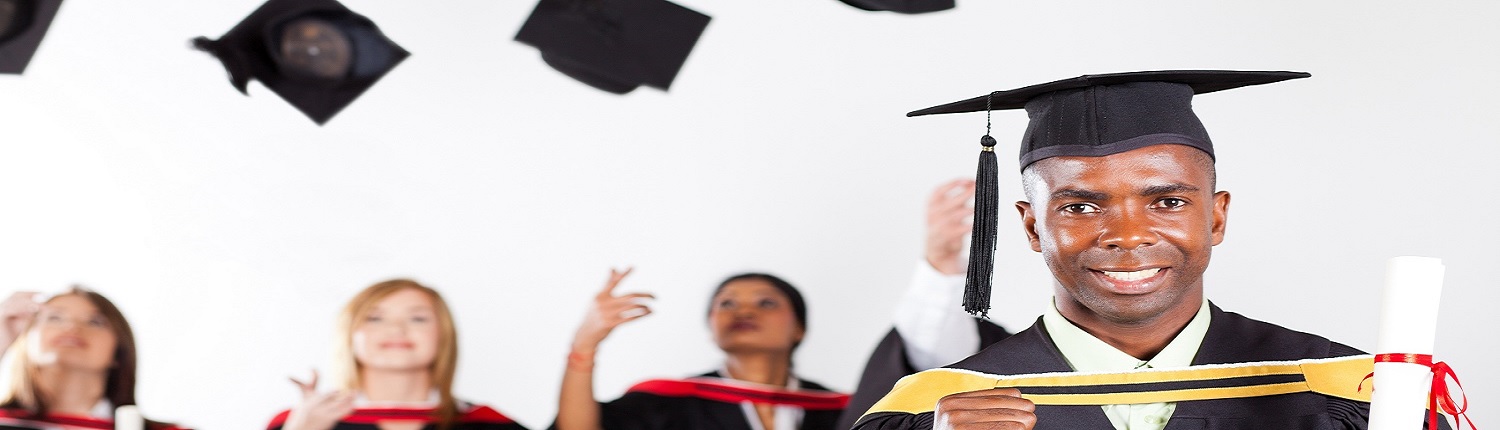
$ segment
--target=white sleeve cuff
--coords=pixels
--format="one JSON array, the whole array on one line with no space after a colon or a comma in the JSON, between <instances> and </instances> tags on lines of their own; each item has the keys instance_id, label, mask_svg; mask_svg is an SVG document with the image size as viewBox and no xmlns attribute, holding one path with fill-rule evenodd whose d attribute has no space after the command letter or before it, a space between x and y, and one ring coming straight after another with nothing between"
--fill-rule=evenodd
<instances>
[{"instance_id":1,"label":"white sleeve cuff","mask_svg":"<svg viewBox=\"0 0 1500 430\"><path fill-rule=\"evenodd\" d=\"M953 363L977 352L979 341L978 331L973 318L962 310L964 275L944 275L924 260L918 262L910 286L898 305L895 317L895 329L902 335L907 355L914 367L919 370L934 368Z\"/></svg>"}]
</instances>

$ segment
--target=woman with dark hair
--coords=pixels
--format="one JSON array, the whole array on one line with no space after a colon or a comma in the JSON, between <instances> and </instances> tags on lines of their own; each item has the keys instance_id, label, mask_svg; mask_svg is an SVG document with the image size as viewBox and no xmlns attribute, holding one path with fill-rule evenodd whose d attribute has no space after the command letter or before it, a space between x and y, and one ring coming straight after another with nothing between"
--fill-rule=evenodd
<instances>
[{"instance_id":1,"label":"woman with dark hair","mask_svg":"<svg viewBox=\"0 0 1500 430\"><path fill-rule=\"evenodd\" d=\"M37 429L73 428L84 429L145 428L158 430L177 429L173 425L148 421L131 424L122 420L141 420L135 411L136 349L132 330L120 310L111 302L97 293L75 286L40 303L35 303L36 293L16 293L2 305L9 344L4 367L6 383L0 395L0 428ZM120 414L121 423L115 423L117 408L132 411Z\"/></svg>"},{"instance_id":2,"label":"woman with dark hair","mask_svg":"<svg viewBox=\"0 0 1500 430\"><path fill-rule=\"evenodd\" d=\"M715 291L708 310L708 321L715 343L726 354L722 369L684 380L649 380L636 385L617 400L602 404L595 401L592 384L595 351L616 326L650 314L650 309L639 302L652 296L641 293L614 295L614 289L630 271L614 271L575 335L562 384L556 430L724 429L729 430L831 430L848 396L829 391L819 384L798 378L792 371L792 354L806 333L806 307L799 292L791 284L773 275L754 273L732 276L721 283Z\"/></svg>"},{"instance_id":3,"label":"woman with dark hair","mask_svg":"<svg viewBox=\"0 0 1500 430\"><path fill-rule=\"evenodd\" d=\"M272 430L435 430L526 430L523 426L489 407L459 400L452 393L458 354L456 324L446 303L437 291L411 280L397 279L374 284L357 294L344 308L339 317L334 371L336 391L317 392L317 374L308 382L293 380L302 393L303 399L299 405L277 415L267 427Z\"/></svg>"}]
</instances>

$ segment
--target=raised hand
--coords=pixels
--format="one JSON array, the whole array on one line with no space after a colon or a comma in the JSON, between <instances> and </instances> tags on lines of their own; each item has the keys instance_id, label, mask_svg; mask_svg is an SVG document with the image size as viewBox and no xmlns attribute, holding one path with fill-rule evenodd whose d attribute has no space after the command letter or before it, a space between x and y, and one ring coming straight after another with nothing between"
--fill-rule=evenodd
<instances>
[{"instance_id":1,"label":"raised hand","mask_svg":"<svg viewBox=\"0 0 1500 430\"><path fill-rule=\"evenodd\" d=\"M316 390L318 379L318 373L314 369L311 379L305 383L294 378L289 378L299 389L302 395L302 401L291 410L283 430L330 430L344 417L352 413L354 409L354 394L346 391L335 391L320 393Z\"/></svg>"},{"instance_id":2,"label":"raised hand","mask_svg":"<svg viewBox=\"0 0 1500 430\"><path fill-rule=\"evenodd\" d=\"M927 215L927 233L925 251L926 261L939 272L950 276L966 273L967 262L962 260L961 256L964 239L972 234L974 210L971 203L974 194L975 182L970 179L958 179L946 183L935 189L928 202Z\"/></svg>"},{"instance_id":3,"label":"raised hand","mask_svg":"<svg viewBox=\"0 0 1500 430\"><path fill-rule=\"evenodd\" d=\"M651 299L655 297L645 293L635 293L615 295L614 290L625 277L630 274L633 268L628 268L622 271L611 269L610 275L603 289L594 297L594 301L575 335L573 347L574 352L591 353L619 325L648 315L652 312L649 307L640 303L641 299Z\"/></svg>"},{"instance_id":4,"label":"raised hand","mask_svg":"<svg viewBox=\"0 0 1500 430\"><path fill-rule=\"evenodd\" d=\"M2 351L24 331L29 323L40 309L40 305L36 300L40 293L25 291L13 293L0 304L0 320L3 320L3 332L0 332L0 351Z\"/></svg>"},{"instance_id":5,"label":"raised hand","mask_svg":"<svg viewBox=\"0 0 1500 430\"><path fill-rule=\"evenodd\" d=\"M949 395L940 399L934 412L934 430L1031 430L1036 425L1035 406L1031 401L1021 398L1019 390L1012 388L999 388Z\"/></svg>"}]
</instances>

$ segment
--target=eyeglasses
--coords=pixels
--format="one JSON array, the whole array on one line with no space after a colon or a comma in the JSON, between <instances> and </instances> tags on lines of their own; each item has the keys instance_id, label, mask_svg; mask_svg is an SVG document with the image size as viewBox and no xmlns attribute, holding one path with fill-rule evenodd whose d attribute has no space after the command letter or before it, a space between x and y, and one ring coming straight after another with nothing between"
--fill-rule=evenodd
<instances>
[{"instance_id":1,"label":"eyeglasses","mask_svg":"<svg viewBox=\"0 0 1500 430\"><path fill-rule=\"evenodd\" d=\"M97 314L86 317L80 317L61 312L44 310L38 314L37 325L45 327L65 327L71 325L90 328L98 328L105 329L110 327L109 321L102 316Z\"/></svg>"}]
</instances>

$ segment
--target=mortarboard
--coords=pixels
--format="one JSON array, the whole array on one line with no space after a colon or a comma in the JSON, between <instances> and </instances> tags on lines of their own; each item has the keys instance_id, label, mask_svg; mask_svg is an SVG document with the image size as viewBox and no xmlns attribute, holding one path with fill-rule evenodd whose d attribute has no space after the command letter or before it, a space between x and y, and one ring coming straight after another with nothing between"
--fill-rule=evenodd
<instances>
[{"instance_id":1,"label":"mortarboard","mask_svg":"<svg viewBox=\"0 0 1500 430\"><path fill-rule=\"evenodd\" d=\"M218 57L228 71L232 85L246 95L248 80L256 79L319 124L323 124L358 97L410 54L387 38L370 20L351 11L335 0L269 0L216 41L201 37L194 39L195 46Z\"/></svg>"},{"instance_id":2,"label":"mortarboard","mask_svg":"<svg viewBox=\"0 0 1500 430\"><path fill-rule=\"evenodd\" d=\"M39 46L60 7L62 0L0 0L0 74L22 74Z\"/></svg>"},{"instance_id":3,"label":"mortarboard","mask_svg":"<svg viewBox=\"0 0 1500 430\"><path fill-rule=\"evenodd\" d=\"M955 5L955 0L839 0L844 3L857 8L869 11L887 11L910 14L924 13L952 9Z\"/></svg>"},{"instance_id":4,"label":"mortarboard","mask_svg":"<svg viewBox=\"0 0 1500 430\"><path fill-rule=\"evenodd\" d=\"M1059 156L1104 156L1160 144L1181 144L1199 149L1213 156L1213 147L1205 129L1190 107L1193 95L1311 76L1301 72L1188 70L1184 71L1157 71L1088 75L1004 91L910 112L907 116L1002 110L1025 108L1030 118L1020 149L1020 165L1022 169L1039 160ZM997 141L989 135L989 123L981 140L982 150L975 194L975 215L964 301L965 310L976 315L984 315L988 311L996 230L997 180L994 147Z\"/></svg>"},{"instance_id":5,"label":"mortarboard","mask_svg":"<svg viewBox=\"0 0 1500 430\"><path fill-rule=\"evenodd\" d=\"M540 0L514 40L537 47L548 65L574 79L599 89L618 94L625 94L642 85L668 90L711 18L703 14L665 0Z\"/></svg>"}]
</instances>

